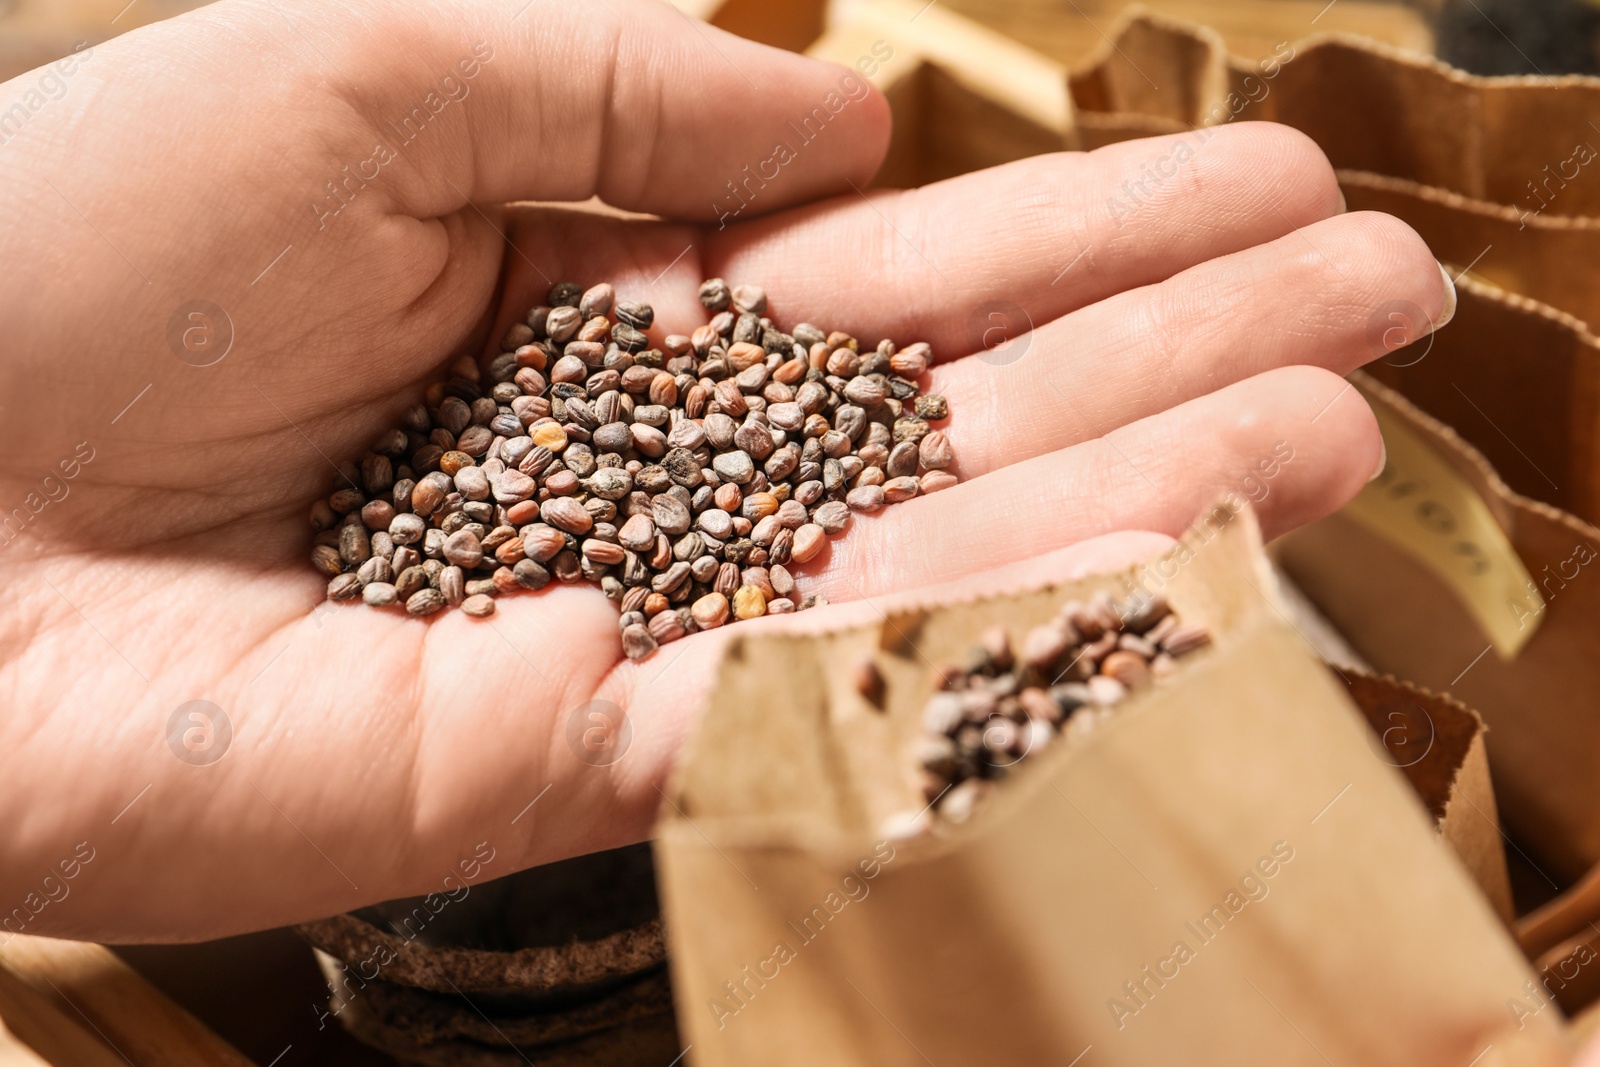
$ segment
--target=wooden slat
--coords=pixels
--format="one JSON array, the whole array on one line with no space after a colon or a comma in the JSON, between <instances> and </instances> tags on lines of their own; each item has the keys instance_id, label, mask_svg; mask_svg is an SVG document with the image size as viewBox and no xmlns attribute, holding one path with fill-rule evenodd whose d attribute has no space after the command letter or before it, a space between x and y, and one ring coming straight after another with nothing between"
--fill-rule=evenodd
<instances>
[{"instance_id":1,"label":"wooden slat","mask_svg":"<svg viewBox=\"0 0 1600 1067\"><path fill-rule=\"evenodd\" d=\"M1139 5L1156 13L1212 27L1221 33L1231 53L1252 59L1272 54L1278 41L1296 41L1315 33L1330 32L1354 33L1421 54L1433 54L1433 38L1425 16L1407 5L1371 0L1341 0L1329 5L1326 0L1145 0ZM940 5L1000 31L1070 66L1082 65L1114 32L1132 2L1119 0L940 0Z\"/></svg>"},{"instance_id":2,"label":"wooden slat","mask_svg":"<svg viewBox=\"0 0 1600 1067\"><path fill-rule=\"evenodd\" d=\"M124 1059L98 1038L78 1019L69 1014L5 967L0 967L0 1017L13 1040L31 1050L35 1058L53 1067L125 1067Z\"/></svg>"},{"instance_id":3,"label":"wooden slat","mask_svg":"<svg viewBox=\"0 0 1600 1067\"><path fill-rule=\"evenodd\" d=\"M107 1042L136 1064L165 1064L171 1067L252 1067L252 1062L103 947L95 944L18 935L0 947L0 965L6 978L34 995L28 1004L41 1004L69 1019L86 1020ZM8 1025L21 1026L0 1010ZM111 1062L124 1063L121 1055Z\"/></svg>"}]
</instances>

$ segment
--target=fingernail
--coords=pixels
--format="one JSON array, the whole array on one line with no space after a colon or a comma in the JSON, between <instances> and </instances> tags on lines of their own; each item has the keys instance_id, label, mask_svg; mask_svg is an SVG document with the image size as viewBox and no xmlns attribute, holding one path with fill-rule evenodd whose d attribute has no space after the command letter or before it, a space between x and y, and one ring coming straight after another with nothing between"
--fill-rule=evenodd
<instances>
[{"instance_id":1,"label":"fingernail","mask_svg":"<svg viewBox=\"0 0 1600 1067\"><path fill-rule=\"evenodd\" d=\"M1342 188L1338 188L1338 205L1337 214L1343 214L1347 212L1347 202L1344 194Z\"/></svg>"},{"instance_id":2,"label":"fingernail","mask_svg":"<svg viewBox=\"0 0 1600 1067\"><path fill-rule=\"evenodd\" d=\"M1433 325L1435 330L1444 326L1453 318L1457 307L1457 291L1453 280L1443 265L1439 264L1440 272L1444 282L1444 301L1439 316Z\"/></svg>"},{"instance_id":3,"label":"fingernail","mask_svg":"<svg viewBox=\"0 0 1600 1067\"><path fill-rule=\"evenodd\" d=\"M1382 474L1386 466L1387 455L1386 443L1380 435L1380 456L1375 469L1369 478L1368 482L1375 480Z\"/></svg>"}]
</instances>

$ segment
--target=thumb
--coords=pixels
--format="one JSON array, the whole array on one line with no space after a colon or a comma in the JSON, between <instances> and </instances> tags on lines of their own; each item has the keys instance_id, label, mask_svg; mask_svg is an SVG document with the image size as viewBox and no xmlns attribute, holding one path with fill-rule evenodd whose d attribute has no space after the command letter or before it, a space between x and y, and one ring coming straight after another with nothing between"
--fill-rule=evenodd
<instances>
[{"instance_id":1,"label":"thumb","mask_svg":"<svg viewBox=\"0 0 1600 1067\"><path fill-rule=\"evenodd\" d=\"M399 211L421 218L439 217L473 202L602 199L619 208L691 219L714 217L732 182L762 212L870 181L886 152L890 122L887 104L857 71L750 42L696 21L663 0L499 0L411 2L376 0L336 7L314 0L258 6L219 5L212 20L249 23L244 32L221 33L245 65L264 39L301 53L301 66L364 116L335 147L336 159L384 171L383 186ZM405 160L401 166L384 166L375 154Z\"/></svg>"}]
</instances>

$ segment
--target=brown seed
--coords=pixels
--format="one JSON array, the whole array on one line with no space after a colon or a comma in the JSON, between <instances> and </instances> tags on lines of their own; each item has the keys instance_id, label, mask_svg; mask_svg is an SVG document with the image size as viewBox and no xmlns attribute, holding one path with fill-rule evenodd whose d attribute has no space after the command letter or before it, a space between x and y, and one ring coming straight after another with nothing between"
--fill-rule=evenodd
<instances>
[{"instance_id":1,"label":"brown seed","mask_svg":"<svg viewBox=\"0 0 1600 1067\"><path fill-rule=\"evenodd\" d=\"M694 619L701 629L711 629L723 625L727 620L730 609L727 597L719 592L710 592L696 600L692 606L691 611Z\"/></svg>"},{"instance_id":2,"label":"brown seed","mask_svg":"<svg viewBox=\"0 0 1600 1067\"><path fill-rule=\"evenodd\" d=\"M1116 650L1106 656L1100 666L1101 674L1115 679L1128 689L1133 690L1145 684L1149 679L1149 672L1146 660L1135 652L1124 650Z\"/></svg>"},{"instance_id":3,"label":"brown seed","mask_svg":"<svg viewBox=\"0 0 1600 1067\"><path fill-rule=\"evenodd\" d=\"M548 490L551 495L562 496L571 496L579 490L579 477L570 469L557 472L547 477L544 482L544 488Z\"/></svg>"},{"instance_id":4,"label":"brown seed","mask_svg":"<svg viewBox=\"0 0 1600 1067\"><path fill-rule=\"evenodd\" d=\"M395 583L398 597L403 601L407 600L415 593L429 585L429 574L422 566L418 565L407 568L399 573Z\"/></svg>"},{"instance_id":5,"label":"brown seed","mask_svg":"<svg viewBox=\"0 0 1600 1067\"><path fill-rule=\"evenodd\" d=\"M534 479L518 470L507 470L492 481L492 489L495 500L503 506L522 502L532 497L539 487Z\"/></svg>"},{"instance_id":6,"label":"brown seed","mask_svg":"<svg viewBox=\"0 0 1600 1067\"><path fill-rule=\"evenodd\" d=\"M777 512L780 504L771 492L758 492L751 494L744 499L741 512L745 518L755 522Z\"/></svg>"},{"instance_id":7,"label":"brown seed","mask_svg":"<svg viewBox=\"0 0 1600 1067\"><path fill-rule=\"evenodd\" d=\"M382 531L386 532L396 513L394 505L384 500L373 500L364 505L360 512L363 525L370 531Z\"/></svg>"},{"instance_id":8,"label":"brown seed","mask_svg":"<svg viewBox=\"0 0 1600 1067\"><path fill-rule=\"evenodd\" d=\"M1064 712L1060 704L1043 689L1038 687L1027 687L1018 694L1018 702L1030 719L1037 720L1053 726L1058 725L1064 717Z\"/></svg>"},{"instance_id":9,"label":"brown seed","mask_svg":"<svg viewBox=\"0 0 1600 1067\"><path fill-rule=\"evenodd\" d=\"M754 588L761 592L764 598L770 602L776 595L771 582L770 574L767 567L756 565L744 568L740 576L741 584Z\"/></svg>"},{"instance_id":10,"label":"brown seed","mask_svg":"<svg viewBox=\"0 0 1600 1067\"><path fill-rule=\"evenodd\" d=\"M528 559L542 563L547 562L566 547L566 537L558 530L550 526L539 523L523 527L520 535L523 541L523 552Z\"/></svg>"},{"instance_id":11,"label":"brown seed","mask_svg":"<svg viewBox=\"0 0 1600 1067\"><path fill-rule=\"evenodd\" d=\"M343 569L343 562L339 550L333 546L319 544L314 547L311 553L312 564L320 572L331 577L340 575Z\"/></svg>"},{"instance_id":12,"label":"brown seed","mask_svg":"<svg viewBox=\"0 0 1600 1067\"><path fill-rule=\"evenodd\" d=\"M840 347L835 349L827 356L826 369L829 374L843 378L851 378L858 372L860 363L858 354L853 350L847 347Z\"/></svg>"},{"instance_id":13,"label":"brown seed","mask_svg":"<svg viewBox=\"0 0 1600 1067\"><path fill-rule=\"evenodd\" d=\"M665 644L685 636L687 632L677 613L673 611L664 611L650 618L646 624L649 631L658 644Z\"/></svg>"},{"instance_id":14,"label":"brown seed","mask_svg":"<svg viewBox=\"0 0 1600 1067\"><path fill-rule=\"evenodd\" d=\"M923 474L919 480L922 495L926 495L946 489L957 484L958 480L955 475L943 470L933 470Z\"/></svg>"},{"instance_id":15,"label":"brown seed","mask_svg":"<svg viewBox=\"0 0 1600 1067\"><path fill-rule=\"evenodd\" d=\"M880 510L885 504L885 493L881 486L869 485L851 489L846 495L845 503L851 510L866 512L874 512Z\"/></svg>"},{"instance_id":16,"label":"brown seed","mask_svg":"<svg viewBox=\"0 0 1600 1067\"><path fill-rule=\"evenodd\" d=\"M433 614L445 606L445 597L439 590L431 588L423 588L410 596L406 602L406 610L408 614L415 616L425 616Z\"/></svg>"},{"instance_id":17,"label":"brown seed","mask_svg":"<svg viewBox=\"0 0 1600 1067\"><path fill-rule=\"evenodd\" d=\"M1021 651L1023 664L1038 672L1046 672L1071 646L1071 634L1058 625L1047 624L1032 628L1024 639ZM1047 678L1047 682L1055 679Z\"/></svg>"},{"instance_id":18,"label":"brown seed","mask_svg":"<svg viewBox=\"0 0 1600 1067\"><path fill-rule=\"evenodd\" d=\"M795 592L796 586L794 578L786 567L781 565L774 565L768 568L770 581L776 595L780 598L788 598Z\"/></svg>"},{"instance_id":19,"label":"brown seed","mask_svg":"<svg viewBox=\"0 0 1600 1067\"><path fill-rule=\"evenodd\" d=\"M895 374L908 379L916 379L926 372L931 354L930 346L925 342L918 342L897 351L890 358L890 369Z\"/></svg>"},{"instance_id":20,"label":"brown seed","mask_svg":"<svg viewBox=\"0 0 1600 1067\"><path fill-rule=\"evenodd\" d=\"M465 578L462 569L457 566L447 566L439 574L438 589L444 597L447 605L453 607L460 606L465 596Z\"/></svg>"},{"instance_id":21,"label":"brown seed","mask_svg":"<svg viewBox=\"0 0 1600 1067\"><path fill-rule=\"evenodd\" d=\"M500 543L494 550L494 557L497 562L506 566L513 566L526 557L525 542L519 537L513 536Z\"/></svg>"},{"instance_id":22,"label":"brown seed","mask_svg":"<svg viewBox=\"0 0 1600 1067\"><path fill-rule=\"evenodd\" d=\"M875 412L882 407L888 395L887 387L881 381L871 377L858 376L849 380L844 389L844 395L851 403L859 406L869 412Z\"/></svg>"},{"instance_id":23,"label":"brown seed","mask_svg":"<svg viewBox=\"0 0 1600 1067\"><path fill-rule=\"evenodd\" d=\"M875 660L867 657L858 661L852 673L853 684L858 694L875 708L882 709L884 705L885 681Z\"/></svg>"},{"instance_id":24,"label":"brown seed","mask_svg":"<svg viewBox=\"0 0 1600 1067\"><path fill-rule=\"evenodd\" d=\"M478 537L470 530L460 530L445 539L443 550L444 558L453 565L469 570L476 568L483 560L483 550Z\"/></svg>"},{"instance_id":25,"label":"brown seed","mask_svg":"<svg viewBox=\"0 0 1600 1067\"><path fill-rule=\"evenodd\" d=\"M425 479L416 484L411 492L410 501L412 510L418 518L427 519L444 502L446 495L445 491L433 481ZM391 526L391 536L393 531Z\"/></svg>"},{"instance_id":26,"label":"brown seed","mask_svg":"<svg viewBox=\"0 0 1600 1067\"><path fill-rule=\"evenodd\" d=\"M1010 669L1014 661L1008 633L1003 626L993 626L986 628L979 636L979 646L989 661L997 670L1006 671Z\"/></svg>"},{"instance_id":27,"label":"brown seed","mask_svg":"<svg viewBox=\"0 0 1600 1067\"><path fill-rule=\"evenodd\" d=\"M362 586L358 577L353 573L344 573L331 578L327 588L327 599L335 601L342 601L351 599L362 594Z\"/></svg>"},{"instance_id":28,"label":"brown seed","mask_svg":"<svg viewBox=\"0 0 1600 1067\"><path fill-rule=\"evenodd\" d=\"M456 490L467 500L487 500L491 493L491 484L488 476L482 468L475 466L463 467L456 472L453 479Z\"/></svg>"},{"instance_id":29,"label":"brown seed","mask_svg":"<svg viewBox=\"0 0 1600 1067\"><path fill-rule=\"evenodd\" d=\"M1124 628L1134 634L1147 634L1156 624L1171 616L1171 608L1164 594L1141 594L1124 604L1123 611Z\"/></svg>"},{"instance_id":30,"label":"brown seed","mask_svg":"<svg viewBox=\"0 0 1600 1067\"><path fill-rule=\"evenodd\" d=\"M1168 633L1160 643L1165 651L1175 657L1180 656L1211 644L1211 635L1205 627L1195 623L1186 623L1176 627Z\"/></svg>"},{"instance_id":31,"label":"brown seed","mask_svg":"<svg viewBox=\"0 0 1600 1067\"><path fill-rule=\"evenodd\" d=\"M496 612L496 604L492 597L480 593L465 598L460 605L460 609L469 616L479 618L489 617Z\"/></svg>"},{"instance_id":32,"label":"brown seed","mask_svg":"<svg viewBox=\"0 0 1600 1067\"><path fill-rule=\"evenodd\" d=\"M742 342L736 342L727 349L727 359L730 369L736 373L742 373L757 365L764 363L767 353L758 345ZM737 396L736 389L730 396ZM719 391L719 402L723 394ZM728 410L725 405L724 410Z\"/></svg>"},{"instance_id":33,"label":"brown seed","mask_svg":"<svg viewBox=\"0 0 1600 1067\"><path fill-rule=\"evenodd\" d=\"M1181 620L1175 615L1169 614L1142 634L1145 640L1159 646L1166 636L1181 624Z\"/></svg>"},{"instance_id":34,"label":"brown seed","mask_svg":"<svg viewBox=\"0 0 1600 1067\"><path fill-rule=\"evenodd\" d=\"M913 498L918 494L920 487L918 479L914 477L902 477L890 479L882 484L886 504L893 504L900 503Z\"/></svg>"},{"instance_id":35,"label":"brown seed","mask_svg":"<svg viewBox=\"0 0 1600 1067\"><path fill-rule=\"evenodd\" d=\"M1147 660L1153 659L1159 651L1157 646L1145 639L1135 634L1124 632L1118 637L1117 648L1135 653Z\"/></svg>"},{"instance_id":36,"label":"brown seed","mask_svg":"<svg viewBox=\"0 0 1600 1067\"><path fill-rule=\"evenodd\" d=\"M699 300L706 309L714 313L726 310L731 305L731 293L726 283L720 278L714 278L703 282L699 290Z\"/></svg>"},{"instance_id":37,"label":"brown seed","mask_svg":"<svg viewBox=\"0 0 1600 1067\"><path fill-rule=\"evenodd\" d=\"M348 525L339 527L339 557L348 566L360 566L373 556L373 542L370 534L366 533L366 526L358 525Z\"/></svg>"},{"instance_id":38,"label":"brown seed","mask_svg":"<svg viewBox=\"0 0 1600 1067\"><path fill-rule=\"evenodd\" d=\"M602 282L585 291L580 298L578 306L580 315L585 319L608 314L612 309L615 298L614 288L610 284Z\"/></svg>"},{"instance_id":39,"label":"brown seed","mask_svg":"<svg viewBox=\"0 0 1600 1067\"><path fill-rule=\"evenodd\" d=\"M550 573L541 563L526 558L519 561L510 568L508 578L517 587L532 590L541 589L550 582ZM506 569L502 567L495 572L495 583L497 590L500 585L500 572Z\"/></svg>"},{"instance_id":40,"label":"brown seed","mask_svg":"<svg viewBox=\"0 0 1600 1067\"><path fill-rule=\"evenodd\" d=\"M827 536L822 526L814 522L805 524L795 530L791 550L791 558L798 563L808 562L819 554L826 543Z\"/></svg>"},{"instance_id":41,"label":"brown seed","mask_svg":"<svg viewBox=\"0 0 1600 1067\"><path fill-rule=\"evenodd\" d=\"M357 576L363 586L375 582L389 582L393 576L393 569L389 561L381 556L374 555L361 565L357 572Z\"/></svg>"},{"instance_id":42,"label":"brown seed","mask_svg":"<svg viewBox=\"0 0 1600 1067\"><path fill-rule=\"evenodd\" d=\"M581 535L587 533L593 527L593 519L581 503L571 498L552 498L541 505L541 519L550 526L568 533Z\"/></svg>"},{"instance_id":43,"label":"brown seed","mask_svg":"<svg viewBox=\"0 0 1600 1067\"><path fill-rule=\"evenodd\" d=\"M847 504L840 501L829 501L816 507L812 514L812 521L818 525L828 534L837 534L846 529L851 521L851 514Z\"/></svg>"},{"instance_id":44,"label":"brown seed","mask_svg":"<svg viewBox=\"0 0 1600 1067\"><path fill-rule=\"evenodd\" d=\"M885 466L887 473L892 477L901 477L916 474L919 458L919 448L914 442L903 441L896 444L889 453Z\"/></svg>"},{"instance_id":45,"label":"brown seed","mask_svg":"<svg viewBox=\"0 0 1600 1067\"><path fill-rule=\"evenodd\" d=\"M664 493L654 498L651 505L651 519L659 532L672 536L680 535L688 530L691 520L690 508L680 499L670 494Z\"/></svg>"},{"instance_id":46,"label":"brown seed","mask_svg":"<svg viewBox=\"0 0 1600 1067\"><path fill-rule=\"evenodd\" d=\"M362 588L361 593L363 601L369 606L378 607L390 606L397 602L397 594L395 586L389 583L375 581Z\"/></svg>"},{"instance_id":47,"label":"brown seed","mask_svg":"<svg viewBox=\"0 0 1600 1067\"><path fill-rule=\"evenodd\" d=\"M748 284L734 287L731 294L731 301L734 309L742 313L757 315L764 315L767 310L767 296L764 290L757 286Z\"/></svg>"},{"instance_id":48,"label":"brown seed","mask_svg":"<svg viewBox=\"0 0 1600 1067\"><path fill-rule=\"evenodd\" d=\"M954 460L953 451L945 434L941 431L934 430L923 437L919 446L919 461L925 470L941 470L949 466Z\"/></svg>"},{"instance_id":49,"label":"brown seed","mask_svg":"<svg viewBox=\"0 0 1600 1067\"><path fill-rule=\"evenodd\" d=\"M658 642L645 624L632 624L623 629L621 635L624 652L628 659L636 661L644 659L656 650Z\"/></svg>"},{"instance_id":50,"label":"brown seed","mask_svg":"<svg viewBox=\"0 0 1600 1067\"><path fill-rule=\"evenodd\" d=\"M585 559L601 565L613 565L622 563L626 555L625 551L620 545L590 537L583 540L581 547L582 554Z\"/></svg>"},{"instance_id":51,"label":"brown seed","mask_svg":"<svg viewBox=\"0 0 1600 1067\"><path fill-rule=\"evenodd\" d=\"M650 552L655 545L656 529L650 513L640 512L631 516L618 532L618 542L623 548L638 552Z\"/></svg>"}]
</instances>

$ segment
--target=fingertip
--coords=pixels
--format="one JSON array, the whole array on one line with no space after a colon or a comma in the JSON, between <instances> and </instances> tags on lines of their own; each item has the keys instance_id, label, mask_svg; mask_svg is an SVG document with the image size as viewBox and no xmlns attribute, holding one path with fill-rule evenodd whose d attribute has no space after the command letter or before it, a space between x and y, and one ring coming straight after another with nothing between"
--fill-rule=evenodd
<instances>
[{"instance_id":1,"label":"fingertip","mask_svg":"<svg viewBox=\"0 0 1600 1067\"><path fill-rule=\"evenodd\" d=\"M893 124L892 111L884 94L851 67L832 61L782 51L743 41L741 46L763 53L763 112L771 143L763 146L763 158L754 169L773 186L742 207L741 219L791 205L864 188L874 178L887 156ZM780 87L774 96L767 96L768 82Z\"/></svg>"},{"instance_id":2,"label":"fingertip","mask_svg":"<svg viewBox=\"0 0 1600 1067\"><path fill-rule=\"evenodd\" d=\"M1263 526L1268 538L1332 514L1350 502L1383 469L1387 452L1375 414L1355 385L1329 370L1310 366L1295 366L1267 372L1269 389L1263 398L1283 415L1280 432L1292 458L1279 464L1295 475L1281 482L1282 498L1263 510Z\"/></svg>"},{"instance_id":3,"label":"fingertip","mask_svg":"<svg viewBox=\"0 0 1600 1067\"><path fill-rule=\"evenodd\" d=\"M892 138L894 121L892 109L885 94L875 86L867 83L868 94L863 103L860 135L862 145L866 150L858 161L861 169L856 177L857 182L863 186L871 181L881 168L887 156Z\"/></svg>"},{"instance_id":4,"label":"fingertip","mask_svg":"<svg viewBox=\"0 0 1600 1067\"><path fill-rule=\"evenodd\" d=\"M1333 165L1316 141L1298 129L1274 122L1251 121L1229 124L1218 128L1218 133L1239 138L1241 155L1256 157L1254 170L1258 173L1278 176L1274 185L1283 195L1283 212L1289 222L1297 228L1343 213L1344 200Z\"/></svg>"}]
</instances>

